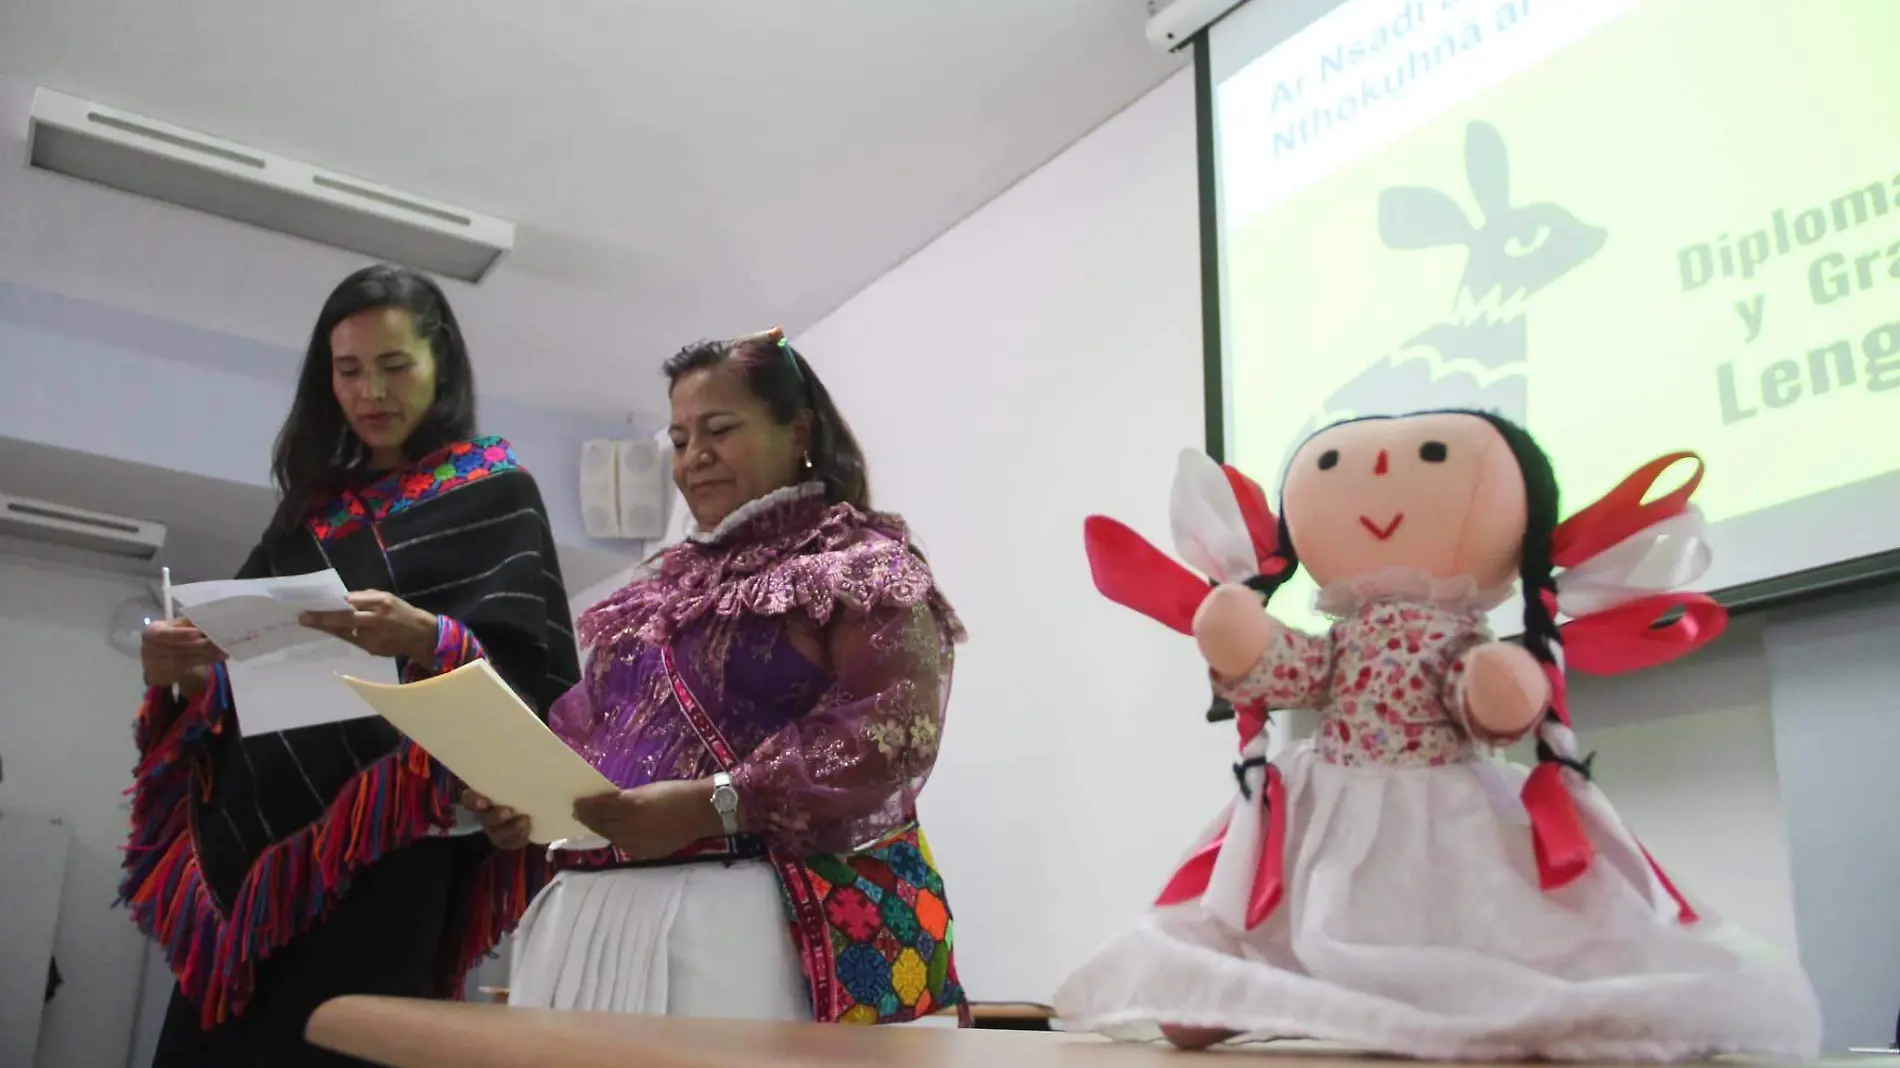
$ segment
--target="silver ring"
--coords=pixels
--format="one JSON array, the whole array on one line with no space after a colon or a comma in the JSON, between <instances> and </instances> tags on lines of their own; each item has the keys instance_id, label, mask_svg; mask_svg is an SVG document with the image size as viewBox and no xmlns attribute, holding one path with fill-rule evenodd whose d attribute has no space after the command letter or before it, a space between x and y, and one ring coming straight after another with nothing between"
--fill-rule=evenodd
<instances>
[{"instance_id":1,"label":"silver ring","mask_svg":"<svg viewBox=\"0 0 1900 1068\"><path fill-rule=\"evenodd\" d=\"M356 639L359 635L359 630L353 627L350 632L351 639Z\"/></svg>"}]
</instances>

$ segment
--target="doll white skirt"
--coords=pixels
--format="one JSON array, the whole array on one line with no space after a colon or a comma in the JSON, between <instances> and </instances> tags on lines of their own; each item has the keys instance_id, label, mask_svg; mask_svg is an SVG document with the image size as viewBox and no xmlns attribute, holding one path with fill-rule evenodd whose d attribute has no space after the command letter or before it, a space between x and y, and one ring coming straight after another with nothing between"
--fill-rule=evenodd
<instances>
[{"instance_id":1,"label":"doll white skirt","mask_svg":"<svg viewBox=\"0 0 1900 1068\"><path fill-rule=\"evenodd\" d=\"M1285 891L1279 905L1258 927L1246 932L1227 899L1250 871L1262 836L1258 812L1238 802L1202 841L1227 826L1229 837L1207 893L1200 899L1154 911L1070 976L1055 997L1063 1026L1129 1039L1156 1039L1162 1023L1266 1037L1311 1038L1376 1052L1435 1059L1677 1060L1727 1052L1810 1058L1818 1053L1822 1023L1811 986L1800 967L1707 913L1685 927L1637 847L1593 786L1579 792L1580 808L1599 855L1586 874L1555 893L1540 889L1528 821L1518 796L1526 769L1495 761L1434 768L1349 768L1324 762L1302 744L1278 760L1286 780Z\"/></svg>"},{"instance_id":2,"label":"doll white skirt","mask_svg":"<svg viewBox=\"0 0 1900 1068\"><path fill-rule=\"evenodd\" d=\"M810 1000L773 868L760 860L727 866L715 863L591 873L562 872L536 897L525 914L513 941L509 1004L552 1009L729 1019L811 1020Z\"/></svg>"}]
</instances>

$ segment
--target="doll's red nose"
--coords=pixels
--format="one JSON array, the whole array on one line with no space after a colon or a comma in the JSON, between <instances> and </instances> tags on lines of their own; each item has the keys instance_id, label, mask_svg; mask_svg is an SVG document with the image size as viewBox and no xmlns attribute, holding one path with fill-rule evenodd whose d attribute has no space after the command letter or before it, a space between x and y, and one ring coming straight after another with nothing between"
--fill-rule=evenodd
<instances>
[{"instance_id":1,"label":"doll's red nose","mask_svg":"<svg viewBox=\"0 0 1900 1068\"><path fill-rule=\"evenodd\" d=\"M1388 473L1389 465L1389 458L1387 450L1381 449L1377 456L1374 472L1375 475L1384 475Z\"/></svg>"}]
</instances>

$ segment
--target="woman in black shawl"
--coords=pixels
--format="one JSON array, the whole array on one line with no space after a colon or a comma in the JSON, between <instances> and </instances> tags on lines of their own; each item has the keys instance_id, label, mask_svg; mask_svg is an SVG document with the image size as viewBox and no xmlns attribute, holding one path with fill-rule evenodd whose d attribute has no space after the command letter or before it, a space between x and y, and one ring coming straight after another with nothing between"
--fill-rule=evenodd
<instances>
[{"instance_id":1,"label":"woman in black shawl","mask_svg":"<svg viewBox=\"0 0 1900 1068\"><path fill-rule=\"evenodd\" d=\"M140 928L160 944L177 979L154 1066L312 1066L362 1063L308 1047L301 1038L308 1016L321 1002L346 993L452 997L546 879L537 851L496 852L481 834L457 834L459 784L424 752L376 716L245 738L218 650L188 622L154 623L142 641L147 695L136 726L140 754L122 894ZM462 335L444 296L430 280L411 271L375 266L350 276L331 294L318 319L272 463L282 500L273 522L238 574L242 578L338 570L356 610L305 618L305 623L396 661L403 680L420 679L483 657L539 712L574 683L579 672L563 586L540 492L501 438L474 436L474 385Z\"/></svg>"}]
</instances>

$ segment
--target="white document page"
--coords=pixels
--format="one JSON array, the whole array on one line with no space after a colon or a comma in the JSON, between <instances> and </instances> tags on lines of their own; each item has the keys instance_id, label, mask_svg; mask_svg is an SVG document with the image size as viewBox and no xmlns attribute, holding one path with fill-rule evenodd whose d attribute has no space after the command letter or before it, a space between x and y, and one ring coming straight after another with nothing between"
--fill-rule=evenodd
<instances>
[{"instance_id":1,"label":"white document page","mask_svg":"<svg viewBox=\"0 0 1900 1068\"><path fill-rule=\"evenodd\" d=\"M251 736L363 717L364 712L337 681L337 675L396 680L395 661L371 655L344 641L298 623L301 613L351 610L345 585L334 569L304 575L195 583L171 587L171 597L184 615L230 658L226 664L241 733Z\"/></svg>"},{"instance_id":2,"label":"white document page","mask_svg":"<svg viewBox=\"0 0 1900 1068\"><path fill-rule=\"evenodd\" d=\"M616 792L618 787L552 733L485 660L477 660L440 676L399 686L351 678L343 680L374 710L435 757L472 790L531 819L531 840L543 844L565 841L571 847L600 844L600 839L572 817L572 806L578 799Z\"/></svg>"}]
</instances>

